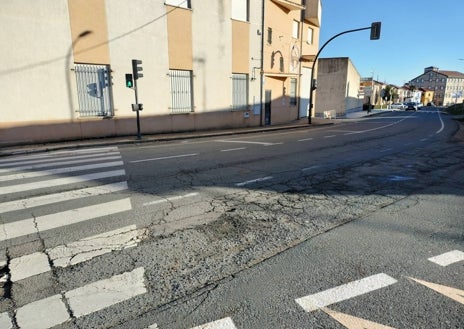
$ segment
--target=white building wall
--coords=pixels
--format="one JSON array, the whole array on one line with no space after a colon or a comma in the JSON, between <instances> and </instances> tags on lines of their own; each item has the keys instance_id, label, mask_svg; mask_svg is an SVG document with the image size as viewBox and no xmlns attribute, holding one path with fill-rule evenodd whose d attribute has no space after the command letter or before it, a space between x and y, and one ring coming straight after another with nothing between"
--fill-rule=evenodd
<instances>
[{"instance_id":1,"label":"white building wall","mask_svg":"<svg viewBox=\"0 0 464 329\"><path fill-rule=\"evenodd\" d=\"M144 104L144 110L140 113L145 116L152 115L167 114L169 105L169 68L167 34L166 7L163 1L138 0L136 6L132 1L117 0L105 1L107 13L108 34L111 64L113 72L113 88L115 115L119 117L124 116L134 116L130 105L135 102L134 91L125 86L125 73L132 73L131 59L142 59L143 75L137 82L139 102Z\"/></svg>"},{"instance_id":2,"label":"white building wall","mask_svg":"<svg viewBox=\"0 0 464 329\"><path fill-rule=\"evenodd\" d=\"M73 62L71 33L69 25L68 2L64 0L20 0L16 1L2 1L0 7L0 39L2 46L0 53L0 74L2 81L2 86L0 90L0 99L2 103L0 109L0 123L42 120L66 120L72 118L74 114L70 107L69 88L74 88L69 72L70 66Z\"/></svg>"}]
</instances>

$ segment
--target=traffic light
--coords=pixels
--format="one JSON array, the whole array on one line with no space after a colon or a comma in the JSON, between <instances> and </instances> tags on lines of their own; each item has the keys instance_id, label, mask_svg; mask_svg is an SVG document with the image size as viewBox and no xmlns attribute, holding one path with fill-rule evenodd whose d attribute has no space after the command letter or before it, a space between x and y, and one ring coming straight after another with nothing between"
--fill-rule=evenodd
<instances>
[{"instance_id":1,"label":"traffic light","mask_svg":"<svg viewBox=\"0 0 464 329\"><path fill-rule=\"evenodd\" d=\"M138 73L144 69L140 66L142 63L142 61L140 60L132 59L132 62L133 78L136 80L144 76L142 75L144 74Z\"/></svg>"},{"instance_id":2,"label":"traffic light","mask_svg":"<svg viewBox=\"0 0 464 329\"><path fill-rule=\"evenodd\" d=\"M133 87L133 78L132 74L125 74L126 82L126 87L131 88Z\"/></svg>"},{"instance_id":3,"label":"traffic light","mask_svg":"<svg viewBox=\"0 0 464 329\"><path fill-rule=\"evenodd\" d=\"M376 40L380 39L381 26L381 22L373 22L371 25L371 29L370 40Z\"/></svg>"}]
</instances>

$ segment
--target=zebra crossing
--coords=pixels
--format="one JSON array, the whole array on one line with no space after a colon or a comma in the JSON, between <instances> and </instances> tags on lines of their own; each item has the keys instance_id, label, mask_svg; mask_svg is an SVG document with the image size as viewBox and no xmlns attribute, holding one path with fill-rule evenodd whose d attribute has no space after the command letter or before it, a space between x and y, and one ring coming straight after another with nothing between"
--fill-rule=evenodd
<instances>
[{"instance_id":1,"label":"zebra crossing","mask_svg":"<svg viewBox=\"0 0 464 329\"><path fill-rule=\"evenodd\" d=\"M71 233L79 231L79 224L89 224L111 215L123 215L132 209L131 201L126 192L128 188L124 166L121 155L116 147L103 147L60 151L11 157L0 159L0 273L2 286L21 284L23 280L45 273L52 273L53 268L64 268L84 262L101 255L136 246L146 235L146 231L132 224L84 237ZM68 321L73 318L78 318L147 292L144 281L144 268L140 267L127 272L121 273L66 291L21 305L15 305L14 309L0 310L0 328L50 328ZM9 256L9 249L34 241L42 241L42 248L23 255ZM61 236L66 236L62 244L50 244L44 236L48 232ZM15 295L2 297L14 299Z\"/></svg>"}]
</instances>

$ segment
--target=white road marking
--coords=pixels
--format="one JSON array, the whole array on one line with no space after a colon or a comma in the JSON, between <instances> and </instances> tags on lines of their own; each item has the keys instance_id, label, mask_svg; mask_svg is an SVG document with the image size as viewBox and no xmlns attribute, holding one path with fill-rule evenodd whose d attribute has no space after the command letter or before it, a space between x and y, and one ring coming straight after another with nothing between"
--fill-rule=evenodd
<instances>
[{"instance_id":1,"label":"white road marking","mask_svg":"<svg viewBox=\"0 0 464 329\"><path fill-rule=\"evenodd\" d=\"M294 300L306 311L311 312L330 305L382 288L386 287L397 282L395 279L383 273L380 273L333 288L314 294Z\"/></svg>"},{"instance_id":2,"label":"white road marking","mask_svg":"<svg viewBox=\"0 0 464 329\"><path fill-rule=\"evenodd\" d=\"M47 272L51 270L48 259L47 254L40 252L35 253L16 258L11 259L9 268L10 268L11 281L14 282L36 275Z\"/></svg>"},{"instance_id":3,"label":"white road marking","mask_svg":"<svg viewBox=\"0 0 464 329\"><path fill-rule=\"evenodd\" d=\"M298 142L309 141L313 140L315 138L306 138L298 140Z\"/></svg>"},{"instance_id":4,"label":"white road marking","mask_svg":"<svg viewBox=\"0 0 464 329\"><path fill-rule=\"evenodd\" d=\"M17 309L16 312L16 318L18 326L22 329L46 329L62 323L68 320L70 316L64 303L63 303L61 295L56 295L30 303Z\"/></svg>"},{"instance_id":5,"label":"white road marking","mask_svg":"<svg viewBox=\"0 0 464 329\"><path fill-rule=\"evenodd\" d=\"M419 140L422 142L424 142L428 140L427 138L424 138Z\"/></svg>"},{"instance_id":6,"label":"white road marking","mask_svg":"<svg viewBox=\"0 0 464 329\"><path fill-rule=\"evenodd\" d=\"M205 324L192 328L190 329L236 329L235 325L230 317L228 317L223 319L212 322Z\"/></svg>"},{"instance_id":7,"label":"white road marking","mask_svg":"<svg viewBox=\"0 0 464 329\"><path fill-rule=\"evenodd\" d=\"M300 169L303 171L307 171L319 168L321 167L319 165L315 165L313 166Z\"/></svg>"},{"instance_id":8,"label":"white road marking","mask_svg":"<svg viewBox=\"0 0 464 329\"><path fill-rule=\"evenodd\" d=\"M464 252L458 250L454 250L440 255L429 258L428 259L428 260L437 264L444 267L457 262L464 261Z\"/></svg>"},{"instance_id":9,"label":"white road marking","mask_svg":"<svg viewBox=\"0 0 464 329\"><path fill-rule=\"evenodd\" d=\"M47 249L47 253L54 266L63 268L80 263L101 255L109 253L116 250L121 250L137 246L138 244L146 233L146 229L141 229L137 230L135 225L131 225L119 229L92 236L73 242Z\"/></svg>"},{"instance_id":10,"label":"white road marking","mask_svg":"<svg viewBox=\"0 0 464 329\"><path fill-rule=\"evenodd\" d=\"M441 124L441 125L440 129L435 132L435 134L439 134L443 131L445 126L443 120L442 120L440 111L437 111Z\"/></svg>"},{"instance_id":11,"label":"white road marking","mask_svg":"<svg viewBox=\"0 0 464 329\"><path fill-rule=\"evenodd\" d=\"M16 164L12 164L11 168L5 169L0 169L0 173L17 172L23 170L32 170L56 166L69 165L89 162L100 161L116 160L121 159L121 155L117 152L113 152L114 156L96 157L93 155L87 155L76 157L72 160L66 161L56 161L59 160L66 160L70 159L69 157L63 158L55 158L37 161L33 161L33 163L24 165L27 162L17 162ZM85 158L83 159L73 160L80 157ZM7 167L6 165L1 167ZM7 166L10 167L10 164Z\"/></svg>"},{"instance_id":12,"label":"white road marking","mask_svg":"<svg viewBox=\"0 0 464 329\"><path fill-rule=\"evenodd\" d=\"M240 183L234 184L239 187L254 183L259 182L260 182L264 181L269 180L274 178L271 176L267 176L265 177L259 178L242 182Z\"/></svg>"},{"instance_id":13,"label":"white road marking","mask_svg":"<svg viewBox=\"0 0 464 329\"><path fill-rule=\"evenodd\" d=\"M324 138L333 138L337 136L338 135L326 135L328 136L324 136Z\"/></svg>"},{"instance_id":14,"label":"white road marking","mask_svg":"<svg viewBox=\"0 0 464 329\"><path fill-rule=\"evenodd\" d=\"M60 153L47 154L33 155L17 157L2 159L0 161L0 167L10 167L18 165L41 163L57 161L73 159L78 159L89 158L98 156L102 156L104 154L87 154L69 155L62 157L56 157L56 155L61 155L61 151ZM105 154L105 156L114 155L118 155L120 154L117 150L113 150Z\"/></svg>"},{"instance_id":15,"label":"white road marking","mask_svg":"<svg viewBox=\"0 0 464 329\"><path fill-rule=\"evenodd\" d=\"M11 329L13 328L11 320L7 312L3 312L5 313L0 313L0 328L5 329Z\"/></svg>"},{"instance_id":16,"label":"white road marking","mask_svg":"<svg viewBox=\"0 0 464 329\"><path fill-rule=\"evenodd\" d=\"M221 150L221 152L229 152L234 151L247 149L244 147L238 147L240 148L225 149Z\"/></svg>"},{"instance_id":17,"label":"white road marking","mask_svg":"<svg viewBox=\"0 0 464 329\"><path fill-rule=\"evenodd\" d=\"M217 140L214 142L232 143L237 143L254 144L268 146L276 145L279 144L283 144L281 143L260 142L250 141L230 140Z\"/></svg>"},{"instance_id":18,"label":"white road marking","mask_svg":"<svg viewBox=\"0 0 464 329\"><path fill-rule=\"evenodd\" d=\"M132 298L147 292L144 282L144 267L139 267L132 271L111 277L111 278L98 281L76 289L66 292L65 296L73 313L77 317L87 315L118 303Z\"/></svg>"},{"instance_id":19,"label":"white road marking","mask_svg":"<svg viewBox=\"0 0 464 329\"><path fill-rule=\"evenodd\" d=\"M131 205L130 198L125 198L125 199L79 208L57 213L41 216L35 218L30 218L0 225L0 241L4 241L18 237L24 236L30 234L58 228L88 220L130 210L132 209Z\"/></svg>"},{"instance_id":20,"label":"white road marking","mask_svg":"<svg viewBox=\"0 0 464 329\"><path fill-rule=\"evenodd\" d=\"M130 163L137 163L153 161L165 160L170 159L186 157L198 156L200 154L196 153L192 153L194 154L187 154L170 156L154 158L130 161Z\"/></svg>"},{"instance_id":21,"label":"white road marking","mask_svg":"<svg viewBox=\"0 0 464 329\"><path fill-rule=\"evenodd\" d=\"M379 151L380 152L382 153L387 152L393 150L393 148L389 147L391 148L386 148Z\"/></svg>"},{"instance_id":22,"label":"white road marking","mask_svg":"<svg viewBox=\"0 0 464 329\"><path fill-rule=\"evenodd\" d=\"M348 329L395 329L395 328L377 323L364 319L356 317L329 309L324 307L322 309L323 311Z\"/></svg>"},{"instance_id":23,"label":"white road marking","mask_svg":"<svg viewBox=\"0 0 464 329\"><path fill-rule=\"evenodd\" d=\"M64 293L64 297L67 301L74 316L78 318L92 313L147 292L144 282L144 269L140 267L132 271L111 277L111 278L98 281ZM46 329L60 324L70 319L70 315L63 301L63 295L55 295L24 305L16 310L16 318L18 325L21 329Z\"/></svg>"},{"instance_id":24,"label":"white road marking","mask_svg":"<svg viewBox=\"0 0 464 329\"><path fill-rule=\"evenodd\" d=\"M122 228L81 239L77 241L47 249L46 252L39 252L11 259L9 267L10 269L11 281L14 282L36 275L51 271L50 262L56 267L60 267L64 268L73 265L86 261L98 256L109 253L116 250L121 250L134 247L140 242L146 233L146 229L141 229L137 230L135 225L131 225Z\"/></svg>"},{"instance_id":25,"label":"white road marking","mask_svg":"<svg viewBox=\"0 0 464 329\"><path fill-rule=\"evenodd\" d=\"M16 174L0 176L0 181L7 181L23 179L29 178L46 176L53 175L58 175L68 173L97 169L104 168L122 166L124 165L123 161L114 161L112 162L108 162L92 164L77 166L61 168L52 169L43 171L36 171L21 173L16 173Z\"/></svg>"},{"instance_id":26,"label":"white road marking","mask_svg":"<svg viewBox=\"0 0 464 329\"><path fill-rule=\"evenodd\" d=\"M168 202L179 200L185 198L196 196L200 193L195 192L193 193L189 193L185 195L177 196L170 197L162 199L149 202L143 204L143 206L153 205Z\"/></svg>"},{"instance_id":27,"label":"white road marking","mask_svg":"<svg viewBox=\"0 0 464 329\"><path fill-rule=\"evenodd\" d=\"M0 189L0 195L2 195L20 192L29 191L37 189L60 186L63 185L79 183L105 178L121 176L125 176L125 172L122 168L121 170L117 170L98 173L76 176L53 179L30 183L12 185L10 186L5 186Z\"/></svg>"},{"instance_id":28,"label":"white road marking","mask_svg":"<svg viewBox=\"0 0 464 329\"><path fill-rule=\"evenodd\" d=\"M89 197L112 193L128 189L127 181L122 182L75 190L58 193L49 194L45 195L22 199L8 202L0 203L0 213L2 213L46 205L82 198Z\"/></svg>"},{"instance_id":29,"label":"white road marking","mask_svg":"<svg viewBox=\"0 0 464 329\"><path fill-rule=\"evenodd\" d=\"M398 124L403 121L409 118L414 117L410 115L403 118L402 119L392 123L382 126L365 130L359 131L355 131L343 134L345 135L360 134L377 130L387 128L394 125Z\"/></svg>"}]
</instances>

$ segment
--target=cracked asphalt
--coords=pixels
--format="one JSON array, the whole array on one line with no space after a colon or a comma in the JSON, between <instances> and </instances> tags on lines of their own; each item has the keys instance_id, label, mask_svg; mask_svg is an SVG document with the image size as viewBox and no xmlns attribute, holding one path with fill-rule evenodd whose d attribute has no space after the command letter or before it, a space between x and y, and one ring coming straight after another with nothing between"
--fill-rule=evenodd
<instances>
[{"instance_id":1,"label":"cracked asphalt","mask_svg":"<svg viewBox=\"0 0 464 329\"><path fill-rule=\"evenodd\" d=\"M62 294L101 278L143 267L145 271L145 283L149 293L128 300L115 307L116 311L103 310L82 318L75 318L53 328L146 328L158 313L188 299L207 300L211 290L240 273L314 237L346 223L364 218L384 207L401 210L426 188L440 185L451 176L456 176L456 181L449 183L458 189L464 182L463 170L464 156L462 140L456 139L456 123L448 119L444 134L431 137L426 142L420 140L436 123L421 126L409 119L409 123L377 131L353 136L330 140L325 137L335 132L333 127L311 130L293 130L286 134L260 134L236 137L235 141L273 141L275 146L264 147L252 145L239 156L214 153L221 143L208 140L162 145L158 148L125 146L121 149L126 165L129 191L120 192L121 196L131 195L133 212L108 218L108 227L135 224L141 230L135 247L114 247L111 252L65 268L59 267L51 262L51 271L15 284L4 285L0 311L12 312L16 308L51 294ZM7 259L38 251L46 252L60 244L66 244L68 234L75 239L102 232L102 222L94 227L86 227L78 232L66 232L62 235L46 234L6 247ZM169 165L152 162L131 164L131 161L169 154L184 154L197 152L205 158L193 157L188 161L177 161ZM375 124L380 127L393 119L379 117L376 121L359 121L335 126L343 132L367 130ZM302 147L296 140L307 135L321 142ZM89 249L96 251L109 247L90 242ZM406 146L404 136L415 143ZM266 177L251 183L247 181ZM7 270L9 260L2 268Z\"/></svg>"}]
</instances>

